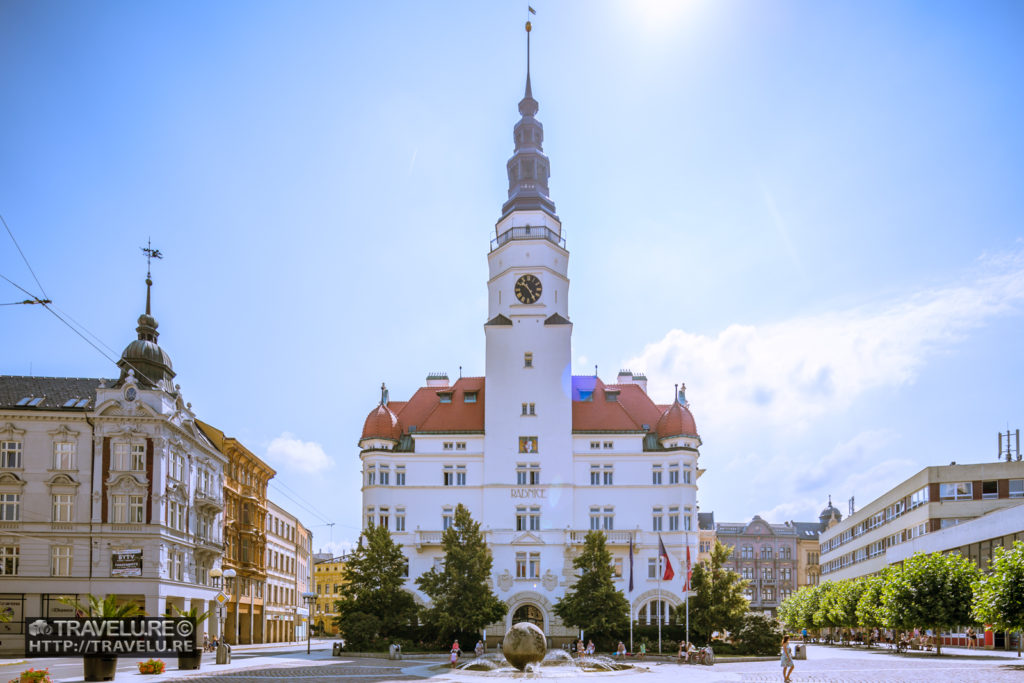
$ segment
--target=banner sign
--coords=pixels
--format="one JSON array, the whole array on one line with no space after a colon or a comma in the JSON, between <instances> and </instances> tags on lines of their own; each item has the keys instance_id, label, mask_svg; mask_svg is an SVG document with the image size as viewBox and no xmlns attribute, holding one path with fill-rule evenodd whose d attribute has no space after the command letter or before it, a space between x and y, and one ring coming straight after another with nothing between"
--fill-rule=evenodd
<instances>
[{"instance_id":1,"label":"banner sign","mask_svg":"<svg viewBox=\"0 0 1024 683\"><path fill-rule=\"evenodd\" d=\"M111 576L132 577L142 577L142 550L134 549L129 550L122 550L113 552L111 560Z\"/></svg>"},{"instance_id":2,"label":"banner sign","mask_svg":"<svg viewBox=\"0 0 1024 683\"><path fill-rule=\"evenodd\" d=\"M85 618L50 617L25 618L25 657L80 657L86 655L101 655L194 654L196 650L195 626L190 619L183 617Z\"/></svg>"}]
</instances>

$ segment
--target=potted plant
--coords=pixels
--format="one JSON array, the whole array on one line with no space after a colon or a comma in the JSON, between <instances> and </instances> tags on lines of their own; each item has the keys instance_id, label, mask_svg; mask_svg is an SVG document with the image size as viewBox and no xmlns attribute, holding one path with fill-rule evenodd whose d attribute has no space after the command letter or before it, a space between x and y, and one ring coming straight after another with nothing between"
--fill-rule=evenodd
<instances>
[{"instance_id":1,"label":"potted plant","mask_svg":"<svg viewBox=\"0 0 1024 683\"><path fill-rule=\"evenodd\" d=\"M175 616L183 617L188 619L193 623L194 643L194 649L192 653L178 653L178 668L187 670L192 669L200 669L202 654L202 649L199 642L199 625L211 616L212 611L200 612L198 608L194 607L184 611L172 604L172 609Z\"/></svg>"},{"instance_id":2,"label":"potted plant","mask_svg":"<svg viewBox=\"0 0 1024 683\"><path fill-rule=\"evenodd\" d=\"M48 669L44 669L38 670L33 668L21 672L18 683L53 683L49 675Z\"/></svg>"},{"instance_id":3,"label":"potted plant","mask_svg":"<svg viewBox=\"0 0 1024 683\"><path fill-rule=\"evenodd\" d=\"M139 674L160 674L164 672L165 668L165 663L161 660L152 658L143 662L138 662Z\"/></svg>"},{"instance_id":4,"label":"potted plant","mask_svg":"<svg viewBox=\"0 0 1024 683\"><path fill-rule=\"evenodd\" d=\"M82 616L106 618L129 618L137 616L145 616L145 612L137 604L129 602L118 602L116 595L108 595L102 599L90 594L86 603L80 603L71 597L63 597L58 600L63 604L74 608L77 614ZM107 681L114 680L116 674L117 656L105 654L101 655L83 655L84 675L84 681Z\"/></svg>"}]
</instances>

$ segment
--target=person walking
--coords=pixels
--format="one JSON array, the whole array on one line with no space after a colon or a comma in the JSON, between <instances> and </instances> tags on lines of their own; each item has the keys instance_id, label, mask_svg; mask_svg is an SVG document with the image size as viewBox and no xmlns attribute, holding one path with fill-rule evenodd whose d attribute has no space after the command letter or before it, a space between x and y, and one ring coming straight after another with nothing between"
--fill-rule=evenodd
<instances>
[{"instance_id":1,"label":"person walking","mask_svg":"<svg viewBox=\"0 0 1024 683\"><path fill-rule=\"evenodd\" d=\"M794 668L793 660L789 642L789 636L784 636L782 641L781 656L781 664L785 683L790 682L790 676Z\"/></svg>"},{"instance_id":2,"label":"person walking","mask_svg":"<svg viewBox=\"0 0 1024 683\"><path fill-rule=\"evenodd\" d=\"M450 653L450 664L451 668L455 667L459 656L461 652L459 646L459 642L456 638L453 643Z\"/></svg>"},{"instance_id":3,"label":"person walking","mask_svg":"<svg viewBox=\"0 0 1024 683\"><path fill-rule=\"evenodd\" d=\"M969 627L966 632L967 649L973 649L975 645L975 632L973 627Z\"/></svg>"}]
</instances>

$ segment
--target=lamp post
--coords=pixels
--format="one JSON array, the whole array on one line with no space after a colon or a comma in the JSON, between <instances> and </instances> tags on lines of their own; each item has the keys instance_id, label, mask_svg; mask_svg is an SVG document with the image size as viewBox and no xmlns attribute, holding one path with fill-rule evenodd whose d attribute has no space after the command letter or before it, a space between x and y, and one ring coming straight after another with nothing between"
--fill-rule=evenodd
<instances>
[{"instance_id":1,"label":"lamp post","mask_svg":"<svg viewBox=\"0 0 1024 683\"><path fill-rule=\"evenodd\" d=\"M218 649L216 655L216 664L224 664L228 663L228 652L225 640L224 625L224 613L225 607L222 605L218 605ZM235 570L231 569L223 570L219 568L212 568L209 573L212 578L217 579L223 576L225 580L222 585L222 591L229 595L231 594L227 589L227 579L233 578L236 574Z\"/></svg>"},{"instance_id":2,"label":"lamp post","mask_svg":"<svg viewBox=\"0 0 1024 683\"><path fill-rule=\"evenodd\" d=\"M311 592L306 592L301 595L307 607L307 655L310 655L312 618L313 606L317 597L317 593Z\"/></svg>"}]
</instances>

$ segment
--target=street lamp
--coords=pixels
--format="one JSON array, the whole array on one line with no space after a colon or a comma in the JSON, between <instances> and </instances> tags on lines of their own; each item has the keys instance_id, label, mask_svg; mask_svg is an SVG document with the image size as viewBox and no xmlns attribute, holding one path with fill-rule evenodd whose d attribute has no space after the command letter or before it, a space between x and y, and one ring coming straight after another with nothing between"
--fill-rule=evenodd
<instances>
[{"instance_id":1,"label":"street lamp","mask_svg":"<svg viewBox=\"0 0 1024 683\"><path fill-rule=\"evenodd\" d=\"M313 606L318 596L317 593L311 592L306 592L301 595L307 607L307 655L310 655L311 630L312 624L312 618Z\"/></svg>"},{"instance_id":2,"label":"street lamp","mask_svg":"<svg viewBox=\"0 0 1024 683\"><path fill-rule=\"evenodd\" d=\"M221 604L218 608L219 631L218 650L216 654L216 664L228 664L227 647L225 640L224 625L224 613L225 607ZM212 578L217 579L223 576L225 580L222 586L222 590L230 594L227 590L227 579L235 578L236 572L232 569L222 570L219 568L212 568L209 573Z\"/></svg>"}]
</instances>

